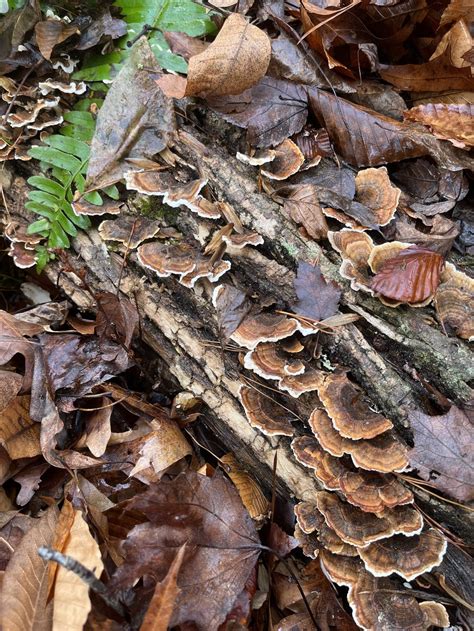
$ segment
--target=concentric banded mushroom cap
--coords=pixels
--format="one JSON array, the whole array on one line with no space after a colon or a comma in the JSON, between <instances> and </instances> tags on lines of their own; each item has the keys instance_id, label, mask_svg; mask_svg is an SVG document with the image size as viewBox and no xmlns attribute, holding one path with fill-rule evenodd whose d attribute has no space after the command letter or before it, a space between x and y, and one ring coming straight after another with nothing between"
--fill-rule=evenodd
<instances>
[{"instance_id":1,"label":"concentric banded mushroom cap","mask_svg":"<svg viewBox=\"0 0 474 631\"><path fill-rule=\"evenodd\" d=\"M315 475L327 490L339 490L341 486L339 482L342 476L347 473L347 469L339 458L334 457L320 447L318 442L313 436L301 436L296 438L292 441L291 446L296 459L305 466L314 469Z\"/></svg>"},{"instance_id":2,"label":"concentric banded mushroom cap","mask_svg":"<svg viewBox=\"0 0 474 631\"><path fill-rule=\"evenodd\" d=\"M388 576L394 572L409 581L414 580L417 576L430 571L441 563L447 547L447 542L444 536L436 529L430 529L418 535L412 536L396 535L390 538L370 544L368 547L359 549L360 556L369 572L375 576Z\"/></svg>"},{"instance_id":3,"label":"concentric banded mushroom cap","mask_svg":"<svg viewBox=\"0 0 474 631\"><path fill-rule=\"evenodd\" d=\"M183 286L190 288L194 287L197 281L206 277L211 283L217 282L225 273L231 269L231 262L227 260L221 260L213 264L211 262L211 258L200 257L197 262L195 268L191 271L181 275L179 281Z\"/></svg>"},{"instance_id":4,"label":"concentric banded mushroom cap","mask_svg":"<svg viewBox=\"0 0 474 631\"><path fill-rule=\"evenodd\" d=\"M353 440L370 439L392 428L393 424L383 416L371 410L368 402L364 400L364 393L352 383L344 373L328 374L323 383L318 389L318 395L332 421L335 428L342 436Z\"/></svg>"},{"instance_id":5,"label":"concentric banded mushroom cap","mask_svg":"<svg viewBox=\"0 0 474 631\"><path fill-rule=\"evenodd\" d=\"M374 243L369 235L361 231L345 228L336 232L328 232L328 238L333 248L339 252L342 258L342 262L340 272L343 277L350 280L352 289L357 290L362 289L366 291L370 291L370 280L368 272L368 261L371 253L374 247Z\"/></svg>"},{"instance_id":6,"label":"concentric banded mushroom cap","mask_svg":"<svg viewBox=\"0 0 474 631\"><path fill-rule=\"evenodd\" d=\"M269 179L280 180L284 180L299 171L304 162L304 155L296 144L291 139L285 139L281 144L274 148L275 155L274 159L261 169L261 173Z\"/></svg>"},{"instance_id":7,"label":"concentric banded mushroom cap","mask_svg":"<svg viewBox=\"0 0 474 631\"><path fill-rule=\"evenodd\" d=\"M294 511L298 525L305 534L310 534L318 530L320 530L325 523L322 515L317 508L317 506L314 502L304 501L294 505Z\"/></svg>"},{"instance_id":8,"label":"concentric banded mushroom cap","mask_svg":"<svg viewBox=\"0 0 474 631\"><path fill-rule=\"evenodd\" d=\"M435 305L437 314L440 321L445 328L449 333L453 332L458 336L471 342L474 338L474 279L456 269L454 265L446 262L446 266L441 276L441 283L438 288L435 295Z\"/></svg>"},{"instance_id":9,"label":"concentric banded mushroom cap","mask_svg":"<svg viewBox=\"0 0 474 631\"><path fill-rule=\"evenodd\" d=\"M356 199L370 210L373 218L372 222L374 225L383 226L387 225L393 218L398 205L401 191L396 187L392 186L386 167L371 168L360 170L356 176L355 180L356 188Z\"/></svg>"},{"instance_id":10,"label":"concentric banded mushroom cap","mask_svg":"<svg viewBox=\"0 0 474 631\"><path fill-rule=\"evenodd\" d=\"M240 250L247 246L255 246L263 244L264 242L262 235L257 232L246 231L242 233L224 234L222 237L222 239L227 245Z\"/></svg>"},{"instance_id":11,"label":"concentric banded mushroom cap","mask_svg":"<svg viewBox=\"0 0 474 631\"><path fill-rule=\"evenodd\" d=\"M298 329L298 321L280 314L268 313L261 313L254 316L250 316L245 319L231 336L231 339L238 344L250 350L254 350L258 344L265 342L275 342L290 336L294 334Z\"/></svg>"},{"instance_id":12,"label":"concentric banded mushroom cap","mask_svg":"<svg viewBox=\"0 0 474 631\"><path fill-rule=\"evenodd\" d=\"M409 534L420 532L423 525L422 517L412 508L408 514L406 506L398 509L388 509L378 516L374 514L364 512L354 506L341 501L336 494L322 491L317 493L317 507L323 515L328 526L332 528L343 541L357 547L363 548L373 542L390 537L394 534L405 532ZM405 509L402 516L400 515L401 509ZM393 513L397 513L397 519Z\"/></svg>"},{"instance_id":13,"label":"concentric banded mushroom cap","mask_svg":"<svg viewBox=\"0 0 474 631\"><path fill-rule=\"evenodd\" d=\"M413 496L412 492L401 484L394 475L386 474L382 474L374 472L361 471L355 472L349 471L341 476L339 481L340 489L349 503L359 507L362 511L378 513L386 508L392 508L398 505L403 505L413 502Z\"/></svg>"},{"instance_id":14,"label":"concentric banded mushroom cap","mask_svg":"<svg viewBox=\"0 0 474 631\"><path fill-rule=\"evenodd\" d=\"M283 391L288 392L293 398L297 398L303 394L308 392L312 392L317 390L321 384L325 374L321 371L310 368L307 368L303 374L296 376L287 376L279 381L278 388Z\"/></svg>"},{"instance_id":15,"label":"concentric banded mushroom cap","mask_svg":"<svg viewBox=\"0 0 474 631\"><path fill-rule=\"evenodd\" d=\"M398 439L388 432L369 440L361 440L355 441L342 437L335 429L325 410L315 409L312 413L308 422L320 445L333 456L340 457L349 453L355 466L370 471L377 471L383 473L397 472L405 470L409 464L407 450Z\"/></svg>"},{"instance_id":16,"label":"concentric banded mushroom cap","mask_svg":"<svg viewBox=\"0 0 474 631\"><path fill-rule=\"evenodd\" d=\"M249 370L253 371L264 379L273 380L277 380L290 375L301 375L305 370L305 366L303 362L297 358L286 354L274 343L260 343L254 350L247 353L244 358L244 367Z\"/></svg>"},{"instance_id":17,"label":"concentric banded mushroom cap","mask_svg":"<svg viewBox=\"0 0 474 631\"><path fill-rule=\"evenodd\" d=\"M361 573L365 571L362 561L356 557L337 555L327 550L321 550L320 555L320 560L321 566L325 574L337 585L351 587L356 583Z\"/></svg>"},{"instance_id":18,"label":"concentric banded mushroom cap","mask_svg":"<svg viewBox=\"0 0 474 631\"><path fill-rule=\"evenodd\" d=\"M275 402L269 397L262 394L256 389L245 386L241 386L239 393L240 399L245 411L246 416L251 426L260 429L265 435L280 435L293 436L293 429L290 421L291 417L288 412Z\"/></svg>"},{"instance_id":19,"label":"concentric banded mushroom cap","mask_svg":"<svg viewBox=\"0 0 474 631\"><path fill-rule=\"evenodd\" d=\"M194 249L187 244L183 243L172 245L163 244L158 242L151 242L140 246L138 249L138 259L142 265L156 272L159 277L167 277L173 274L186 274L194 270L196 266L196 253Z\"/></svg>"},{"instance_id":20,"label":"concentric banded mushroom cap","mask_svg":"<svg viewBox=\"0 0 474 631\"><path fill-rule=\"evenodd\" d=\"M160 230L160 222L156 221L144 216L135 217L131 216L121 216L114 220L106 220L101 223L99 227L99 233L102 239L106 241L109 240L121 242L129 248L134 249L144 241L155 236Z\"/></svg>"}]
</instances>

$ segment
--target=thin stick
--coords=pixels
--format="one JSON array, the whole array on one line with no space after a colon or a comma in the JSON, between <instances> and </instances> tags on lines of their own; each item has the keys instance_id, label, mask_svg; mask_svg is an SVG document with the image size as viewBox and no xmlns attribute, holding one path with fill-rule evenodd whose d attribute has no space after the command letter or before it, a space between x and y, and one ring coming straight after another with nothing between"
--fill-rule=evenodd
<instances>
[{"instance_id":1,"label":"thin stick","mask_svg":"<svg viewBox=\"0 0 474 631\"><path fill-rule=\"evenodd\" d=\"M41 545L38 549L38 553L41 558L47 561L53 561L57 563L61 566L75 574L88 585L90 589L100 596L105 603L112 609L118 613L122 618L126 618L126 612L122 604L117 600L109 595L106 587L89 569L73 558L49 547Z\"/></svg>"},{"instance_id":2,"label":"thin stick","mask_svg":"<svg viewBox=\"0 0 474 631\"><path fill-rule=\"evenodd\" d=\"M467 506L455 501L446 498L432 491L425 487L424 481L419 481L408 476L399 476L403 479L409 483L421 489L425 492L443 501L454 505L463 509L467 511L474 512L474 508ZM428 483L426 486L435 486Z\"/></svg>"}]
</instances>

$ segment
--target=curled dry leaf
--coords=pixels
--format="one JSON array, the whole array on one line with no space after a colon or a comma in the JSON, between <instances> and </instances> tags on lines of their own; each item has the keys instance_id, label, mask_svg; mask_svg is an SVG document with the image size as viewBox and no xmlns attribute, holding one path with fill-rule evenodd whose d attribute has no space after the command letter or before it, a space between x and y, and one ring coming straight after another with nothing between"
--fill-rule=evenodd
<instances>
[{"instance_id":1,"label":"curled dry leaf","mask_svg":"<svg viewBox=\"0 0 474 631\"><path fill-rule=\"evenodd\" d=\"M239 289L231 285L219 285L213 290L212 301L213 305L216 309L219 329L224 339L228 339L236 330L240 325L250 310L251 304L247 298L247 294Z\"/></svg>"},{"instance_id":2,"label":"curled dry leaf","mask_svg":"<svg viewBox=\"0 0 474 631\"><path fill-rule=\"evenodd\" d=\"M316 187L309 182L308 184L301 184L288 187L289 193L284 202L283 210L288 213L292 220L302 225L310 237L316 240L324 239L327 236L328 226L320 205L318 199ZM279 189L279 193L283 192Z\"/></svg>"},{"instance_id":3,"label":"curled dry leaf","mask_svg":"<svg viewBox=\"0 0 474 631\"><path fill-rule=\"evenodd\" d=\"M217 629L224 621L244 587L256 564L259 552L259 542L254 523L244 508L235 487L223 475L217 474L210 478L191 472L177 476L173 481L163 480L130 501L130 508L144 514L151 521L134 527L125 541L126 562L119 568L113 578L111 587L117 589L133 585L140 576L153 575L159 582L165 577L178 549L185 543L187 544L177 583L180 589L170 621L170 628L188 622L194 622L199 630ZM212 598L206 599L206 607L202 606L203 593L212 594Z\"/></svg>"},{"instance_id":4,"label":"curled dry leaf","mask_svg":"<svg viewBox=\"0 0 474 631\"><path fill-rule=\"evenodd\" d=\"M76 574L61 566L56 574L54 589L53 629L67 629L71 631L82 631L91 608L89 593L89 586ZM66 555L70 556L90 570L98 578L102 572L103 566L99 547L92 535L81 511L75 509L72 524L68 534L67 542L62 551Z\"/></svg>"},{"instance_id":5,"label":"curled dry leaf","mask_svg":"<svg viewBox=\"0 0 474 631\"><path fill-rule=\"evenodd\" d=\"M248 22L242 14L234 13L229 16L215 39L204 52L191 57L189 63L186 96L222 96L240 94L260 81L266 73L271 55L271 44L268 35L262 30Z\"/></svg>"},{"instance_id":6,"label":"curled dry leaf","mask_svg":"<svg viewBox=\"0 0 474 631\"><path fill-rule=\"evenodd\" d=\"M472 501L474 497L474 452L472 444L472 425L467 415L460 409L454 406L445 414L438 416L430 416L418 411L409 412L410 425L414 434L414 447L409 453L410 465L418 470L418 474L424 479L429 481L449 496L461 501Z\"/></svg>"},{"instance_id":7,"label":"curled dry leaf","mask_svg":"<svg viewBox=\"0 0 474 631\"><path fill-rule=\"evenodd\" d=\"M470 104L428 103L419 105L409 110L405 114L405 119L419 122L429 127L438 138L448 140L458 147L465 148L474 147L474 106Z\"/></svg>"},{"instance_id":8,"label":"curled dry leaf","mask_svg":"<svg viewBox=\"0 0 474 631\"><path fill-rule=\"evenodd\" d=\"M413 246L402 250L395 256L384 261L371 282L371 289L385 297L398 302L412 304L422 303L432 298L439 284L441 272L444 265L444 260L442 256L430 250ZM374 258L369 258L370 265Z\"/></svg>"},{"instance_id":9,"label":"curled dry leaf","mask_svg":"<svg viewBox=\"0 0 474 631\"><path fill-rule=\"evenodd\" d=\"M7 452L11 459L30 458L41 454L40 439L40 425L32 420L29 413L30 397L26 395L22 396L18 396L4 409L1 412L2 421L0 427L0 443Z\"/></svg>"},{"instance_id":10,"label":"curled dry leaf","mask_svg":"<svg viewBox=\"0 0 474 631\"><path fill-rule=\"evenodd\" d=\"M225 471L236 487L243 503L252 518L258 521L266 518L270 507L269 503L255 479L240 465L235 456L231 453L227 453L221 457L220 461L223 463Z\"/></svg>"},{"instance_id":11,"label":"curled dry leaf","mask_svg":"<svg viewBox=\"0 0 474 631\"><path fill-rule=\"evenodd\" d=\"M118 296L111 292L106 291L96 294L98 308L95 333L100 337L104 336L112 340L129 348L132 340L135 329L138 324L139 318L138 312L136 306L124 296Z\"/></svg>"},{"instance_id":12,"label":"curled dry leaf","mask_svg":"<svg viewBox=\"0 0 474 631\"><path fill-rule=\"evenodd\" d=\"M58 510L54 505L36 521L33 526L25 535L19 544L11 558L5 571L1 597L2 622L4 627L12 631L24 631L30 629L45 631L51 628L52 623L53 603L47 603L48 589L48 562L39 557L37 550L41 546L52 546L58 515Z\"/></svg>"},{"instance_id":13,"label":"curled dry leaf","mask_svg":"<svg viewBox=\"0 0 474 631\"><path fill-rule=\"evenodd\" d=\"M35 27L35 32L38 48L45 59L50 60L53 48L75 34L79 34L80 32L77 26L58 19L50 19L37 23Z\"/></svg>"}]
</instances>

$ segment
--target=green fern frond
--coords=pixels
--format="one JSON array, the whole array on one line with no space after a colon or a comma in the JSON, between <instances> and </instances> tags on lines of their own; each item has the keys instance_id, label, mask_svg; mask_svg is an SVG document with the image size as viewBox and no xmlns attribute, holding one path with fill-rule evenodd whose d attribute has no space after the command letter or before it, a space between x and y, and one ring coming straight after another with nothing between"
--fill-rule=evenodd
<instances>
[{"instance_id":1,"label":"green fern frond","mask_svg":"<svg viewBox=\"0 0 474 631\"><path fill-rule=\"evenodd\" d=\"M83 215L76 215L71 205L76 191L83 192L90 153L90 145L95 129L95 119L87 109L93 103L100 105L97 100L92 101L85 99L77 104L75 109L65 114L64 118L67 124L60 128L59 134L50 135L42 146L35 146L30 149L29 155L34 158L40 160L44 174L29 177L28 183L31 187L25 207L41 217L29 225L28 230L29 234L38 234L45 238L46 244L37 247L38 266L43 268L48 259L47 255L48 249L66 248L70 247L70 237L76 237L78 229L88 229L91 224L89 218ZM99 191L84 196L86 200L95 205L103 205L103 198ZM117 199L119 194L118 189L113 186L103 191L107 196Z\"/></svg>"},{"instance_id":2,"label":"green fern frond","mask_svg":"<svg viewBox=\"0 0 474 631\"><path fill-rule=\"evenodd\" d=\"M147 34L149 43L160 65L165 69L183 73L187 73L187 63L183 58L171 52L162 31L179 31L195 37L213 33L216 29L208 10L201 5L191 0L156 0L152 3L148 0L115 0L113 6L120 8L122 19L126 21L129 33L118 42L120 50L104 55L92 54L85 59L80 70L74 74L74 79L92 82L106 81L110 79L112 67L122 63L128 53L127 41L135 39L142 31L146 24L154 29Z\"/></svg>"}]
</instances>

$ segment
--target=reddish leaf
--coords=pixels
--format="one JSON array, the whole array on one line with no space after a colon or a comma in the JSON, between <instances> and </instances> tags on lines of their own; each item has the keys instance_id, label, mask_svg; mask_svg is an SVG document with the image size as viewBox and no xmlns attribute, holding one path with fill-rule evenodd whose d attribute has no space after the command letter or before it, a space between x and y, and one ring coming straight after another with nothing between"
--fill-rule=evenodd
<instances>
[{"instance_id":1,"label":"reddish leaf","mask_svg":"<svg viewBox=\"0 0 474 631\"><path fill-rule=\"evenodd\" d=\"M418 411L412 411L409 416L410 424L414 434L414 447L409 453L410 462L411 466L417 469L419 474L422 478L431 482L448 495L462 501L472 501L474 497L474 452L472 442L472 424L466 414L460 409L454 406L446 414L438 416L429 416Z\"/></svg>"},{"instance_id":2,"label":"reddish leaf","mask_svg":"<svg viewBox=\"0 0 474 631\"><path fill-rule=\"evenodd\" d=\"M290 136L300 131L307 119L307 96L306 91L303 87L291 82L265 77L257 85L237 96L217 98L208 101L211 107L222 114L225 119L240 127L247 129L247 140L251 145L264 148L277 145Z\"/></svg>"},{"instance_id":3,"label":"reddish leaf","mask_svg":"<svg viewBox=\"0 0 474 631\"><path fill-rule=\"evenodd\" d=\"M320 321L337 313L341 291L334 281L326 281L322 274L319 266L302 261L298 265L297 275L294 281L294 287L299 301L293 307L296 313L309 318Z\"/></svg>"},{"instance_id":4,"label":"reddish leaf","mask_svg":"<svg viewBox=\"0 0 474 631\"><path fill-rule=\"evenodd\" d=\"M445 262L442 256L430 250L413 246L403 250L396 256L384 262L381 268L372 280L371 285L372 289L383 296L397 301L411 304L420 303L432 296L439 284L441 271Z\"/></svg>"},{"instance_id":5,"label":"reddish leaf","mask_svg":"<svg viewBox=\"0 0 474 631\"><path fill-rule=\"evenodd\" d=\"M245 585L257 561L259 541L254 524L245 510L233 485L219 473L211 479L193 472L180 475L170 482L164 480L130 501L129 508L139 510L147 516L151 522L134 526L123 546L127 556L126 562L118 570L112 582L114 588L130 586L141 576L150 575L161 581L166 575L178 549L187 541L187 545L178 581L179 593L170 623L170 627L193 621L200 630L216 629L225 619Z\"/></svg>"}]
</instances>

